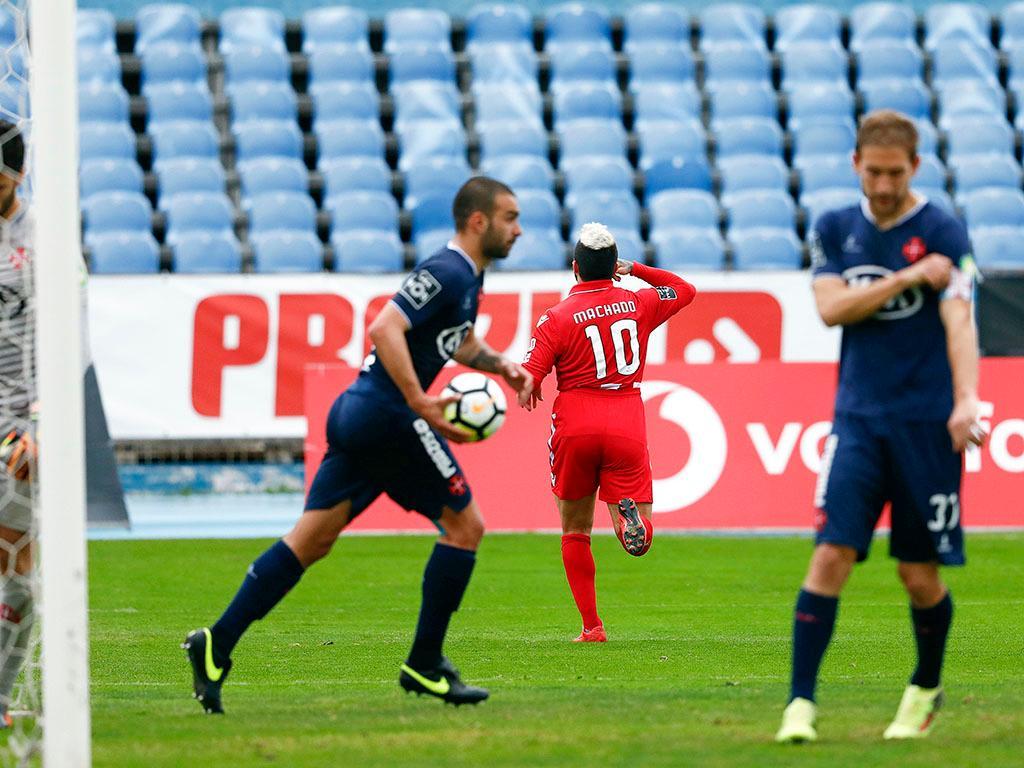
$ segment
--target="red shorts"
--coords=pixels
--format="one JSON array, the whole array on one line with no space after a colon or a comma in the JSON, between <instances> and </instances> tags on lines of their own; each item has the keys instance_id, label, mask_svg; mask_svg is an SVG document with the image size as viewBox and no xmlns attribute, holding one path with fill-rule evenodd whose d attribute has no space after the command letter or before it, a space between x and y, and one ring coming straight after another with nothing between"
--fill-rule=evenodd
<instances>
[{"instance_id":1,"label":"red shorts","mask_svg":"<svg viewBox=\"0 0 1024 768\"><path fill-rule=\"evenodd\" d=\"M631 498L638 503L653 503L652 474L647 444L643 403L637 391L627 393L573 390L559 394L552 411L552 432L549 440L552 490L560 500L575 500L587 497L599 490L599 498L606 503L617 503L624 498Z\"/></svg>"}]
</instances>

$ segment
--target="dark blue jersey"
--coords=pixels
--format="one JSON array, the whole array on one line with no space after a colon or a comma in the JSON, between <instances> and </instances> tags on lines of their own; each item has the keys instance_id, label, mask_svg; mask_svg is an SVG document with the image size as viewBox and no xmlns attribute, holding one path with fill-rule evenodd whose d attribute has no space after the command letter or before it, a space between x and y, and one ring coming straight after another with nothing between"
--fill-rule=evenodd
<instances>
[{"instance_id":1,"label":"dark blue jersey","mask_svg":"<svg viewBox=\"0 0 1024 768\"><path fill-rule=\"evenodd\" d=\"M406 338L416 375L423 389L427 389L445 364L461 346L476 320L483 282L483 273L477 273L475 265L467 255L450 247L446 247L419 265L405 280L391 301L410 323ZM403 396L372 349L352 390L360 393L404 403Z\"/></svg>"},{"instance_id":2,"label":"dark blue jersey","mask_svg":"<svg viewBox=\"0 0 1024 768\"><path fill-rule=\"evenodd\" d=\"M958 272L945 295L919 285L898 295L871 318L843 327L836 411L862 415L894 417L906 420L946 420L952 410L952 385L945 333L938 308L943 295L963 296L963 276ZM972 250L963 224L931 203L922 202L891 229L878 230L864 200L860 206L853 206L821 215L811 239L813 276L837 275L853 286L886 276L931 253L944 254L968 276Z\"/></svg>"}]
</instances>

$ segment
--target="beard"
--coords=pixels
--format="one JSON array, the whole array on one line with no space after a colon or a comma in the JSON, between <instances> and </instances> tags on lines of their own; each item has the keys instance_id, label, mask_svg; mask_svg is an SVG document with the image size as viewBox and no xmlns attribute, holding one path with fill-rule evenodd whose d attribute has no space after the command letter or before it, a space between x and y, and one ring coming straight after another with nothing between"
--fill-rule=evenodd
<instances>
[{"instance_id":1,"label":"beard","mask_svg":"<svg viewBox=\"0 0 1024 768\"><path fill-rule=\"evenodd\" d=\"M481 247L482 255L487 259L493 261L498 260L502 260L508 257L514 241L508 242L502 239L492 228L484 236L481 241Z\"/></svg>"}]
</instances>

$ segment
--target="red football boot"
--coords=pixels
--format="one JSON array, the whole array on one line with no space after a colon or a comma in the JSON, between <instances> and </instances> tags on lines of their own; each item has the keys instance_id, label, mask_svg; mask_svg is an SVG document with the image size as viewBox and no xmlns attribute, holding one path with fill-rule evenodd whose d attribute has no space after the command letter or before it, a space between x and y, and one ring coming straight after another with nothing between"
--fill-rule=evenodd
<instances>
[{"instance_id":1,"label":"red football boot","mask_svg":"<svg viewBox=\"0 0 1024 768\"><path fill-rule=\"evenodd\" d=\"M637 506L632 498L621 499L618 506L619 516L619 525L616 532L625 551L631 555L639 557L645 554L650 548L653 537L653 524L651 520L641 515Z\"/></svg>"},{"instance_id":2,"label":"red football boot","mask_svg":"<svg viewBox=\"0 0 1024 768\"><path fill-rule=\"evenodd\" d=\"M584 628L579 636L572 641L574 642L607 642L607 636L603 625L598 625L590 629Z\"/></svg>"}]
</instances>

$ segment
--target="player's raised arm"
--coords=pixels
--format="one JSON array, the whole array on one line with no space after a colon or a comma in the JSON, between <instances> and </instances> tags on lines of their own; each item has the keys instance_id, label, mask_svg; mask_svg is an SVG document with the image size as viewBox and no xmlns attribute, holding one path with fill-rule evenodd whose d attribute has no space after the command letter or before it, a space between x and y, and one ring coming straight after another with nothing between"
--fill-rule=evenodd
<instances>
[{"instance_id":1,"label":"player's raised arm","mask_svg":"<svg viewBox=\"0 0 1024 768\"><path fill-rule=\"evenodd\" d=\"M524 396L528 397L533 387L533 377L525 368L492 349L484 340L477 337L474 330L470 329L466 338L453 357L459 363L484 372L500 374L509 386L513 388L520 397Z\"/></svg>"}]
</instances>

